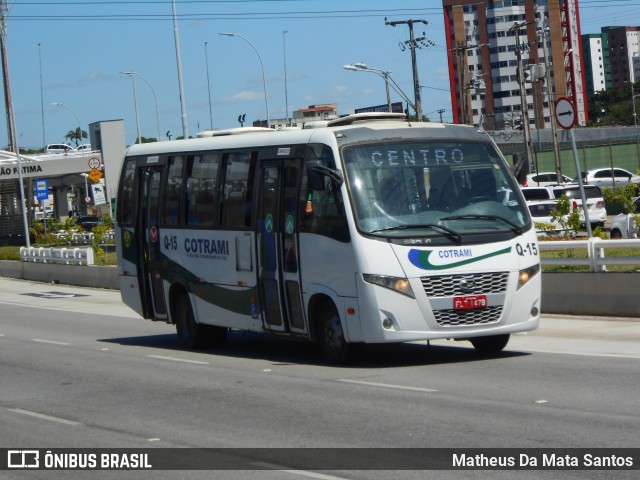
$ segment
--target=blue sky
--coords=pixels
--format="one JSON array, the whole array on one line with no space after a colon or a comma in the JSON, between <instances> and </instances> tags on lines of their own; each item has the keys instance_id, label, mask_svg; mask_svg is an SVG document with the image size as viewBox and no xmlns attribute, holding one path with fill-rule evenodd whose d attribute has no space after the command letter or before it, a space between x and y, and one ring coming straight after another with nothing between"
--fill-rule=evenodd
<instances>
[{"instance_id":1,"label":"blue sky","mask_svg":"<svg viewBox=\"0 0 640 480\"><path fill-rule=\"evenodd\" d=\"M340 114L350 113L356 108L386 103L384 80L376 74L343 70L342 65L360 62L390 72L392 77L412 99L413 86L410 53L398 46L410 37L407 25L387 26L385 20L426 19L428 25L416 24L416 35L425 36L436 45L418 50L417 55L424 113L433 120L439 120L438 109L445 109L444 120L452 120L442 9L439 0L230 0L225 1L177 0L176 5L188 128L190 136L207 129L236 127L239 114L246 114L246 124L266 117L262 73L258 56L243 38L219 36L219 32L234 32L244 36L256 47L264 64L270 118L284 118L286 103L291 111L314 104L337 103ZM146 79L152 88L141 77L135 77L141 136L156 137L158 132L153 90L157 99L161 135L170 130L172 138L183 135L171 1L8 0L7 51L18 144L22 149L63 141L65 133L78 127L74 113L85 131L90 123L102 120L124 119L126 143L134 143L137 134L131 77L120 73L133 70ZM581 0L582 33L597 33L604 25L640 25L640 0ZM0 145L7 145L6 115L0 117ZM208 73L211 90L211 117L207 80ZM285 95L285 50L287 79ZM392 101L401 101L397 95L392 94ZM50 104L59 102L70 108Z\"/></svg>"}]
</instances>

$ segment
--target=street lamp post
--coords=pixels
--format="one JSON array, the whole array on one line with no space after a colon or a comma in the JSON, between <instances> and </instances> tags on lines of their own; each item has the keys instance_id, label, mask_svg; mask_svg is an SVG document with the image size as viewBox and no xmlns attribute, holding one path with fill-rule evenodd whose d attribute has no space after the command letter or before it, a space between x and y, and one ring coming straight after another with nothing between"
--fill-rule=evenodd
<instances>
[{"instance_id":1,"label":"street lamp post","mask_svg":"<svg viewBox=\"0 0 640 480\"><path fill-rule=\"evenodd\" d=\"M134 104L136 113L136 117L138 137L138 142L141 143L140 131L139 126L139 119L135 85L134 76L137 76L145 81L150 88L152 93L154 97L155 108L156 112L157 134L158 142L161 142L160 132L159 115L157 99L157 96L155 91L149 80L137 72L133 71L129 71L127 72L120 72L120 73L128 75L132 78L134 97Z\"/></svg>"},{"instance_id":2,"label":"street lamp post","mask_svg":"<svg viewBox=\"0 0 640 480\"><path fill-rule=\"evenodd\" d=\"M269 113L268 100L266 80L264 66L262 58L258 51L252 42L248 40L245 36L237 33L223 32L218 33L223 36L233 36L241 38L250 45L258 57L260 64L262 72L263 87L264 91L264 96L266 112L266 119L267 127L270 128L270 122Z\"/></svg>"},{"instance_id":3,"label":"street lamp post","mask_svg":"<svg viewBox=\"0 0 640 480\"><path fill-rule=\"evenodd\" d=\"M634 122L634 126L637 126L637 119L636 106L635 99L636 97L634 89L634 83L632 80L631 85L632 102L633 114L632 112Z\"/></svg>"},{"instance_id":4,"label":"street lamp post","mask_svg":"<svg viewBox=\"0 0 640 480\"><path fill-rule=\"evenodd\" d=\"M369 67L363 63L358 63L350 65L344 65L342 68L353 71L361 71L374 73L382 77L385 81L388 109L391 114L391 104L389 91L389 87L393 88L412 109L416 112L416 105L412 102L411 102L407 96L393 79L390 75L390 72L375 68Z\"/></svg>"},{"instance_id":5,"label":"street lamp post","mask_svg":"<svg viewBox=\"0 0 640 480\"><path fill-rule=\"evenodd\" d=\"M392 107L390 97L390 93L389 76L390 72L370 67L363 63L356 63L352 65L344 65L343 68L347 70L356 71L369 71L383 77L385 82L388 111L390 114L392 111Z\"/></svg>"},{"instance_id":6,"label":"street lamp post","mask_svg":"<svg viewBox=\"0 0 640 480\"><path fill-rule=\"evenodd\" d=\"M120 73L129 75L131 77L132 81L133 90L134 106L136 122L137 135L137 139L138 145L142 143L141 141L140 126L137 99L135 83L135 77L132 72L120 72Z\"/></svg>"},{"instance_id":7,"label":"street lamp post","mask_svg":"<svg viewBox=\"0 0 640 480\"><path fill-rule=\"evenodd\" d=\"M205 59L206 71L207 81L208 99L209 105L210 125L210 129L213 130L213 122L212 109L211 92L209 72L208 56L207 47L208 42L204 42L205 52Z\"/></svg>"},{"instance_id":8,"label":"street lamp post","mask_svg":"<svg viewBox=\"0 0 640 480\"><path fill-rule=\"evenodd\" d=\"M79 139L81 142L82 136L82 131L81 124L75 112L72 108L65 104L60 102L52 102L51 105L56 106L61 106L67 108L72 113L76 120L78 124L79 129L78 131Z\"/></svg>"},{"instance_id":9,"label":"street lamp post","mask_svg":"<svg viewBox=\"0 0 640 480\"><path fill-rule=\"evenodd\" d=\"M289 117L288 100L287 77L286 49L286 35L289 31L283 30L283 47L284 69L284 76L285 98L285 104L286 122L286 126L289 126Z\"/></svg>"}]
</instances>

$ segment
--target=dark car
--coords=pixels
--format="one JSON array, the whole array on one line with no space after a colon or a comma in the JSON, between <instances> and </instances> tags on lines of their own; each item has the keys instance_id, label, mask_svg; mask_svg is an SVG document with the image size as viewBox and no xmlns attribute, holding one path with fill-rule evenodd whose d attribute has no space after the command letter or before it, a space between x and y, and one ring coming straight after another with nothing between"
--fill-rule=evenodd
<instances>
[{"instance_id":1,"label":"dark car","mask_svg":"<svg viewBox=\"0 0 640 480\"><path fill-rule=\"evenodd\" d=\"M83 216L79 216L76 221L76 225L79 225L82 229L84 231L90 232L93 228L99 224L99 220L97 216L91 215L85 215Z\"/></svg>"}]
</instances>

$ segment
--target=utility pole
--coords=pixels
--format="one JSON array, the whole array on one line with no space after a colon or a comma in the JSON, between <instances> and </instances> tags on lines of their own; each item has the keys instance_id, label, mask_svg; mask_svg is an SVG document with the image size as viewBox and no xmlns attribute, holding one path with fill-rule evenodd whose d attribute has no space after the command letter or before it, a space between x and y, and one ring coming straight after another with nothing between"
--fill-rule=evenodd
<instances>
[{"instance_id":1,"label":"utility pole","mask_svg":"<svg viewBox=\"0 0 640 480\"><path fill-rule=\"evenodd\" d=\"M385 17L385 24L394 27L401 24L405 24L409 26L410 40L403 44L408 44L411 51L411 55L413 75L415 106L417 121L422 121L422 108L420 94L420 83L418 77L416 54L416 48L421 48L420 42L423 46L434 45L431 41L426 39L426 37L414 38L414 24L417 23L428 24L427 20L412 20L394 21L388 22ZM401 42L401 48L404 49L404 46Z\"/></svg>"},{"instance_id":2,"label":"utility pole","mask_svg":"<svg viewBox=\"0 0 640 480\"><path fill-rule=\"evenodd\" d=\"M3 77L7 122L7 129L9 136L9 151L15 152L19 179L20 202L25 236L25 244L28 249L30 245L27 208L27 198L25 194L24 183L22 172L22 161L17 141L15 123L15 117L13 113L13 105L11 97L10 81L6 51L7 17L8 10L6 0L0 0L0 53L3 72Z\"/></svg>"},{"instance_id":3,"label":"utility pole","mask_svg":"<svg viewBox=\"0 0 640 480\"><path fill-rule=\"evenodd\" d=\"M531 140L531 136L528 111L528 107L526 95L526 82L524 68L522 61L522 51L528 49L528 44L522 45L520 41L520 29L532 22L520 22L513 25L507 32L515 34L515 51L517 59L517 76L520 87L521 110L522 118L522 123L527 159L530 171L535 171L535 165Z\"/></svg>"},{"instance_id":4,"label":"utility pole","mask_svg":"<svg viewBox=\"0 0 640 480\"><path fill-rule=\"evenodd\" d=\"M0 52L3 75L3 83L5 103L5 108L7 119L8 143L8 150L16 152L16 138L14 128L11 91L9 77L6 46L7 24L7 19L8 9L6 0L0 0Z\"/></svg>"},{"instance_id":5,"label":"utility pole","mask_svg":"<svg viewBox=\"0 0 640 480\"><path fill-rule=\"evenodd\" d=\"M457 47L452 50L457 56L458 76L462 120L462 124L469 124L471 119L469 117L468 99L467 96L468 92L467 85L467 66L466 59L468 50L479 47L475 45L467 45L465 42L459 41Z\"/></svg>"},{"instance_id":6,"label":"utility pole","mask_svg":"<svg viewBox=\"0 0 640 480\"><path fill-rule=\"evenodd\" d=\"M557 123L555 113L555 100L552 95L553 90L551 82L551 77L550 73L552 62L549 61L548 56L547 39L550 33L550 29L548 26L538 30L539 37L541 38L543 45L543 54L545 61L545 80L547 91L547 96L549 105L551 129L552 133L552 139L554 151L555 167L558 185L559 184L563 183L563 179L561 165L561 159L558 139L557 134Z\"/></svg>"}]
</instances>

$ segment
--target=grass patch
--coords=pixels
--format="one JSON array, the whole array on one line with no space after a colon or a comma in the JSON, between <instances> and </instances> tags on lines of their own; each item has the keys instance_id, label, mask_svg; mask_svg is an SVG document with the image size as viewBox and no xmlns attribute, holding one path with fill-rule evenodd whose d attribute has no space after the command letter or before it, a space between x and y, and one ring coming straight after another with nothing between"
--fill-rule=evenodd
<instances>
[{"instance_id":1,"label":"grass patch","mask_svg":"<svg viewBox=\"0 0 640 480\"><path fill-rule=\"evenodd\" d=\"M587 248L582 249L565 249L550 251L541 251L541 258L587 258ZM634 248L623 247L619 248L608 248L604 250L605 256L610 258L627 257L636 257L640 258L640 248ZM553 266L543 265L542 272L590 272L589 266L572 266L568 265L560 266ZM607 265L606 270L610 272L635 272L640 271L640 259L637 265L627 265L623 266Z\"/></svg>"},{"instance_id":2,"label":"grass patch","mask_svg":"<svg viewBox=\"0 0 640 480\"><path fill-rule=\"evenodd\" d=\"M0 246L0 260L20 260L20 246Z\"/></svg>"}]
</instances>

